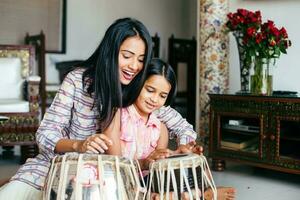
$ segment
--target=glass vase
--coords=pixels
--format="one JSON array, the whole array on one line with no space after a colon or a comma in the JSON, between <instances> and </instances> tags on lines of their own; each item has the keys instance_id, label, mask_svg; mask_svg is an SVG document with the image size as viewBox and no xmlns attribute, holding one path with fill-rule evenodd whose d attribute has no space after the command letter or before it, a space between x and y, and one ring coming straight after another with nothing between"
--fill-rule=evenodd
<instances>
[{"instance_id":1,"label":"glass vase","mask_svg":"<svg viewBox=\"0 0 300 200\"><path fill-rule=\"evenodd\" d=\"M255 57L253 60L251 72L250 88L251 94L256 95L263 95L267 96L272 95L273 87L273 83L272 66L275 62L269 62L272 60L268 59Z\"/></svg>"},{"instance_id":2,"label":"glass vase","mask_svg":"<svg viewBox=\"0 0 300 200\"><path fill-rule=\"evenodd\" d=\"M249 58L246 56L246 52L243 43L243 34L239 31L234 31L233 34L235 38L237 46L239 56L240 74L241 93L250 93L250 82L249 84L250 78L250 63L251 58Z\"/></svg>"}]
</instances>

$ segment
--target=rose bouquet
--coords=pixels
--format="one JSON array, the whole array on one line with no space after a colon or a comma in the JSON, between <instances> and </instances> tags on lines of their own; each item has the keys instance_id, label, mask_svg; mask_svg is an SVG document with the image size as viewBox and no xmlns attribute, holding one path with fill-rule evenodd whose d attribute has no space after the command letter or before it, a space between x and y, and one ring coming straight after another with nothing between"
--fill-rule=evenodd
<instances>
[{"instance_id":1,"label":"rose bouquet","mask_svg":"<svg viewBox=\"0 0 300 200\"><path fill-rule=\"evenodd\" d=\"M269 20L262 24L262 19L261 12L257 11L253 12L245 9L237 9L236 13L227 13L228 20L226 23L227 31L232 32L235 37L237 42L240 60L241 76L241 86L242 91L249 91L249 73L250 67L254 65L255 73L259 73L257 77L261 76L262 70L262 65L266 63L268 68L272 59L275 64L276 59L280 57L281 53L287 54L286 49L291 46L291 42L288 38L287 30L283 27L279 29L275 25L273 21ZM260 79L255 77L253 83L261 81L255 81L255 79Z\"/></svg>"}]
</instances>

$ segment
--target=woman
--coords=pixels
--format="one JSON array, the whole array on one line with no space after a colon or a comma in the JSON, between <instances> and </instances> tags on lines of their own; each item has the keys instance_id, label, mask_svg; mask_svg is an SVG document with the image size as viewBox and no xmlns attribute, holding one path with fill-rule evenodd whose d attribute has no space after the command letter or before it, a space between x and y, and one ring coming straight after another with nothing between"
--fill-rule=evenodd
<instances>
[{"instance_id":1,"label":"woman","mask_svg":"<svg viewBox=\"0 0 300 200\"><path fill-rule=\"evenodd\" d=\"M9 183L0 188L0 199L42 199L42 191L50 165L50 161L55 155L67 152L78 152L83 153L89 151L100 153L104 153L112 143L108 137L100 133L108 127L114 116L117 108L126 107L132 104L138 95L132 88L141 88L144 81L144 73L152 54L152 41L149 33L145 26L140 22L134 19L128 18L124 18L116 21L109 27L96 51L85 62L81 63L80 67L74 70L67 75L51 106L45 115L37 132L36 137L40 152L35 158L26 160L26 162L11 179ZM180 149L185 150L184 144L195 140L196 134L193 130L191 125L186 122L178 113L169 107L160 109L158 116L162 122L166 125L169 130L171 135L179 138Z\"/></svg>"}]
</instances>

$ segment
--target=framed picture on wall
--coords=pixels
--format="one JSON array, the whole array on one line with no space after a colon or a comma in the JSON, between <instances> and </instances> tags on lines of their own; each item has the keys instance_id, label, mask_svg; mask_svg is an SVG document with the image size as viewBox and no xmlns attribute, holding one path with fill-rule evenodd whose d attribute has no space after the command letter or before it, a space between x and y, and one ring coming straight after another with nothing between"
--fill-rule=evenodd
<instances>
[{"instance_id":1,"label":"framed picture on wall","mask_svg":"<svg viewBox=\"0 0 300 200\"><path fill-rule=\"evenodd\" d=\"M11 0L9 1L0 1L0 44L24 44L24 39L27 33L31 35L39 34L42 30L45 34L46 48L47 53L66 53L66 22L67 0L42 0L44 1L36 0Z\"/></svg>"}]
</instances>

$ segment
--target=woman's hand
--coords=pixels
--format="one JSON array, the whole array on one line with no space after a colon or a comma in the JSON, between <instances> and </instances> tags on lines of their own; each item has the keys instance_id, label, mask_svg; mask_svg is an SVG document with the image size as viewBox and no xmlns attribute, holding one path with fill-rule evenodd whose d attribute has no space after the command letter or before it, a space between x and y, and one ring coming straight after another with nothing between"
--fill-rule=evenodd
<instances>
[{"instance_id":1,"label":"woman's hand","mask_svg":"<svg viewBox=\"0 0 300 200\"><path fill-rule=\"evenodd\" d=\"M82 153L96 153L96 154L100 153L104 153L108 148L109 145L110 147L113 143L111 139L107 136L103 134L95 134L91 136L90 136L85 140L78 143L74 148L77 152Z\"/></svg>"},{"instance_id":2,"label":"woman's hand","mask_svg":"<svg viewBox=\"0 0 300 200\"><path fill-rule=\"evenodd\" d=\"M197 145L195 141L192 141L187 144L185 145L179 145L177 149L176 148L175 153L195 153L201 155L203 152L203 147L199 145Z\"/></svg>"}]
</instances>

